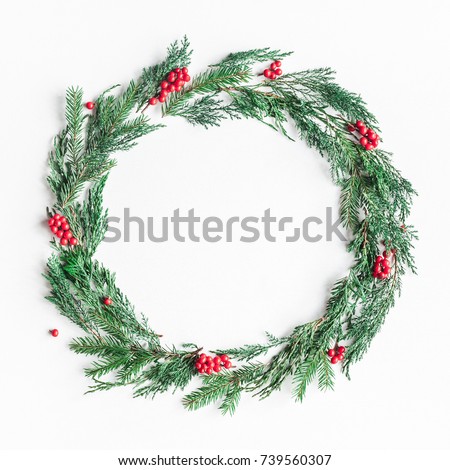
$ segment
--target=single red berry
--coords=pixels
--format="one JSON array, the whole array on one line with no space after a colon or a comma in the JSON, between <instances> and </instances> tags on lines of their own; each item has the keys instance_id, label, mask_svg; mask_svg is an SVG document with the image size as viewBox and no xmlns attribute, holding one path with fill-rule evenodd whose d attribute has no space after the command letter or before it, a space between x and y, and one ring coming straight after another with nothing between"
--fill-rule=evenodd
<instances>
[{"instance_id":1,"label":"single red berry","mask_svg":"<svg viewBox=\"0 0 450 470\"><path fill-rule=\"evenodd\" d=\"M206 359L206 364L208 364L212 366L214 363L214 362L211 356L207 356Z\"/></svg>"},{"instance_id":2,"label":"single red berry","mask_svg":"<svg viewBox=\"0 0 450 470\"><path fill-rule=\"evenodd\" d=\"M182 69L182 73L184 74L188 74L188 68L187 67L183 67Z\"/></svg>"},{"instance_id":3,"label":"single red berry","mask_svg":"<svg viewBox=\"0 0 450 470\"><path fill-rule=\"evenodd\" d=\"M169 85L169 83L168 82L164 80L165 81L162 81L160 85L161 89L166 89Z\"/></svg>"},{"instance_id":4,"label":"single red berry","mask_svg":"<svg viewBox=\"0 0 450 470\"><path fill-rule=\"evenodd\" d=\"M56 234L58 232L58 228L55 226L51 226L50 228L53 234Z\"/></svg>"},{"instance_id":5,"label":"single red berry","mask_svg":"<svg viewBox=\"0 0 450 470\"><path fill-rule=\"evenodd\" d=\"M280 76L281 76L283 72L282 73L282 69L278 68L274 71L275 75Z\"/></svg>"},{"instance_id":6,"label":"single red berry","mask_svg":"<svg viewBox=\"0 0 450 470\"><path fill-rule=\"evenodd\" d=\"M59 229L56 233L56 235L58 238L62 238L64 234L64 231L60 230Z\"/></svg>"},{"instance_id":7,"label":"single red berry","mask_svg":"<svg viewBox=\"0 0 450 470\"><path fill-rule=\"evenodd\" d=\"M48 221L48 225L51 226L53 225L55 221L54 218L50 218Z\"/></svg>"},{"instance_id":8,"label":"single red berry","mask_svg":"<svg viewBox=\"0 0 450 470\"><path fill-rule=\"evenodd\" d=\"M219 372L221 371L221 365L219 364L215 364L213 367L214 372L218 373Z\"/></svg>"},{"instance_id":9,"label":"single red berry","mask_svg":"<svg viewBox=\"0 0 450 470\"><path fill-rule=\"evenodd\" d=\"M72 232L69 230L68 230L64 232L63 237L67 239L68 240L70 240L73 236Z\"/></svg>"},{"instance_id":10,"label":"single red berry","mask_svg":"<svg viewBox=\"0 0 450 470\"><path fill-rule=\"evenodd\" d=\"M177 67L178 68L176 68L172 71L178 74L179 72L180 74L181 69Z\"/></svg>"},{"instance_id":11,"label":"single red berry","mask_svg":"<svg viewBox=\"0 0 450 470\"><path fill-rule=\"evenodd\" d=\"M333 356L331 359L331 363L333 364L337 364L335 363L339 362L338 356Z\"/></svg>"},{"instance_id":12,"label":"single red berry","mask_svg":"<svg viewBox=\"0 0 450 470\"><path fill-rule=\"evenodd\" d=\"M74 237L71 237L69 241L70 245L75 246L78 244L78 239Z\"/></svg>"},{"instance_id":13,"label":"single red berry","mask_svg":"<svg viewBox=\"0 0 450 470\"><path fill-rule=\"evenodd\" d=\"M181 86L175 86L175 90L176 92L180 92L182 88Z\"/></svg>"},{"instance_id":14,"label":"single red berry","mask_svg":"<svg viewBox=\"0 0 450 470\"><path fill-rule=\"evenodd\" d=\"M212 367L207 367L205 371L208 375L211 375L213 371Z\"/></svg>"},{"instance_id":15,"label":"single red berry","mask_svg":"<svg viewBox=\"0 0 450 470\"><path fill-rule=\"evenodd\" d=\"M195 366L198 370L202 368L202 364L200 362L196 362L195 365Z\"/></svg>"},{"instance_id":16,"label":"single red berry","mask_svg":"<svg viewBox=\"0 0 450 470\"><path fill-rule=\"evenodd\" d=\"M269 69L265 69L263 73L263 74L265 77L270 79L272 75L272 73Z\"/></svg>"},{"instance_id":17,"label":"single red berry","mask_svg":"<svg viewBox=\"0 0 450 470\"><path fill-rule=\"evenodd\" d=\"M91 102L87 102L85 106L86 106L87 109L91 110L95 107L95 103L90 101Z\"/></svg>"},{"instance_id":18,"label":"single red berry","mask_svg":"<svg viewBox=\"0 0 450 470\"><path fill-rule=\"evenodd\" d=\"M148 103L153 106L154 105L156 105L158 101L159 100L155 97L153 97L149 99Z\"/></svg>"},{"instance_id":19,"label":"single red berry","mask_svg":"<svg viewBox=\"0 0 450 470\"><path fill-rule=\"evenodd\" d=\"M338 353L341 354L345 353L346 349L344 346L339 346L338 349Z\"/></svg>"},{"instance_id":20,"label":"single red berry","mask_svg":"<svg viewBox=\"0 0 450 470\"><path fill-rule=\"evenodd\" d=\"M372 146L373 148L377 148L378 146L378 140L374 140L376 141L372 141Z\"/></svg>"},{"instance_id":21,"label":"single red berry","mask_svg":"<svg viewBox=\"0 0 450 470\"><path fill-rule=\"evenodd\" d=\"M335 350L330 348L327 352L328 356L331 357L335 356L336 353Z\"/></svg>"},{"instance_id":22,"label":"single red berry","mask_svg":"<svg viewBox=\"0 0 450 470\"><path fill-rule=\"evenodd\" d=\"M160 96L167 97L167 96L169 92L165 89L161 90L159 97Z\"/></svg>"},{"instance_id":23,"label":"single red berry","mask_svg":"<svg viewBox=\"0 0 450 470\"><path fill-rule=\"evenodd\" d=\"M166 96L160 95L158 98L158 99L160 103L164 103L166 100Z\"/></svg>"},{"instance_id":24,"label":"single red berry","mask_svg":"<svg viewBox=\"0 0 450 470\"><path fill-rule=\"evenodd\" d=\"M359 126L359 131L361 135L365 136L367 133L367 128L365 126L361 126L360 128Z\"/></svg>"},{"instance_id":25,"label":"single red berry","mask_svg":"<svg viewBox=\"0 0 450 470\"><path fill-rule=\"evenodd\" d=\"M172 72L168 74L167 80L171 83L173 83L176 79L176 77L174 73Z\"/></svg>"},{"instance_id":26,"label":"single red berry","mask_svg":"<svg viewBox=\"0 0 450 470\"><path fill-rule=\"evenodd\" d=\"M175 86L172 84L170 84L168 88L169 93L171 93L175 91Z\"/></svg>"},{"instance_id":27,"label":"single red berry","mask_svg":"<svg viewBox=\"0 0 450 470\"><path fill-rule=\"evenodd\" d=\"M220 357L221 361L224 363L228 361L229 361L229 357L225 354L222 354Z\"/></svg>"},{"instance_id":28,"label":"single red berry","mask_svg":"<svg viewBox=\"0 0 450 470\"><path fill-rule=\"evenodd\" d=\"M365 146L365 149L368 151L375 149L374 148L372 144L371 143L367 143Z\"/></svg>"},{"instance_id":29,"label":"single red berry","mask_svg":"<svg viewBox=\"0 0 450 470\"><path fill-rule=\"evenodd\" d=\"M383 257L379 255L378 257L377 255L376 262L379 263L383 260Z\"/></svg>"},{"instance_id":30,"label":"single red berry","mask_svg":"<svg viewBox=\"0 0 450 470\"><path fill-rule=\"evenodd\" d=\"M61 215L57 213L58 214L56 214L52 217L56 220L59 220L61 217Z\"/></svg>"},{"instance_id":31,"label":"single red berry","mask_svg":"<svg viewBox=\"0 0 450 470\"><path fill-rule=\"evenodd\" d=\"M109 297L105 297L103 300L104 305L110 306L112 303L112 299Z\"/></svg>"},{"instance_id":32,"label":"single red berry","mask_svg":"<svg viewBox=\"0 0 450 470\"><path fill-rule=\"evenodd\" d=\"M59 331L56 329L51 329L53 330L49 330L51 335L54 337L57 337L59 335Z\"/></svg>"},{"instance_id":33,"label":"single red berry","mask_svg":"<svg viewBox=\"0 0 450 470\"><path fill-rule=\"evenodd\" d=\"M67 240L69 239L63 238L60 239L60 243L63 247L64 246L68 245L69 241Z\"/></svg>"},{"instance_id":34,"label":"single red berry","mask_svg":"<svg viewBox=\"0 0 450 470\"><path fill-rule=\"evenodd\" d=\"M189 82L191 79L190 75L186 74L184 74L184 80L185 82Z\"/></svg>"},{"instance_id":35,"label":"single red berry","mask_svg":"<svg viewBox=\"0 0 450 470\"><path fill-rule=\"evenodd\" d=\"M365 127L364 123L360 120L357 120L355 125L357 125L355 126L359 128L361 127Z\"/></svg>"},{"instance_id":36,"label":"single red berry","mask_svg":"<svg viewBox=\"0 0 450 470\"><path fill-rule=\"evenodd\" d=\"M355 131L355 127L353 125L349 124L348 124L347 128L349 132L353 132Z\"/></svg>"},{"instance_id":37,"label":"single red berry","mask_svg":"<svg viewBox=\"0 0 450 470\"><path fill-rule=\"evenodd\" d=\"M344 357L344 355L342 354L338 354L337 357L338 361L342 361Z\"/></svg>"},{"instance_id":38,"label":"single red berry","mask_svg":"<svg viewBox=\"0 0 450 470\"><path fill-rule=\"evenodd\" d=\"M232 367L232 363L229 361L225 361L224 363L224 367L227 369L231 368Z\"/></svg>"},{"instance_id":39,"label":"single red berry","mask_svg":"<svg viewBox=\"0 0 450 470\"><path fill-rule=\"evenodd\" d=\"M221 362L221 358L219 356L215 356L213 360L214 364L219 364L220 366Z\"/></svg>"},{"instance_id":40,"label":"single red berry","mask_svg":"<svg viewBox=\"0 0 450 470\"><path fill-rule=\"evenodd\" d=\"M65 216L61 216L63 217L60 217L60 220L62 224L67 223L67 220Z\"/></svg>"},{"instance_id":41,"label":"single red berry","mask_svg":"<svg viewBox=\"0 0 450 470\"><path fill-rule=\"evenodd\" d=\"M275 71L277 67L276 63L274 62L270 65L270 69L273 71Z\"/></svg>"},{"instance_id":42,"label":"single red berry","mask_svg":"<svg viewBox=\"0 0 450 470\"><path fill-rule=\"evenodd\" d=\"M362 146L366 146L368 143L368 139L365 137L361 137L360 139L360 143Z\"/></svg>"},{"instance_id":43,"label":"single red berry","mask_svg":"<svg viewBox=\"0 0 450 470\"><path fill-rule=\"evenodd\" d=\"M55 220L54 225L58 227L60 227L62 224L61 220L57 219L59 220Z\"/></svg>"},{"instance_id":44,"label":"single red berry","mask_svg":"<svg viewBox=\"0 0 450 470\"><path fill-rule=\"evenodd\" d=\"M280 60L276 60L274 63L276 67L281 67L282 64Z\"/></svg>"},{"instance_id":45,"label":"single red berry","mask_svg":"<svg viewBox=\"0 0 450 470\"><path fill-rule=\"evenodd\" d=\"M199 357L198 361L203 364L204 362L205 364L206 358L206 354L202 353Z\"/></svg>"},{"instance_id":46,"label":"single red berry","mask_svg":"<svg viewBox=\"0 0 450 470\"><path fill-rule=\"evenodd\" d=\"M70 225L67 223L62 223L61 225L61 229L65 231L68 231L70 229Z\"/></svg>"},{"instance_id":47,"label":"single red berry","mask_svg":"<svg viewBox=\"0 0 450 470\"><path fill-rule=\"evenodd\" d=\"M377 134L371 129L369 129L368 132L368 136L369 140L374 141L372 140L376 140Z\"/></svg>"}]
</instances>

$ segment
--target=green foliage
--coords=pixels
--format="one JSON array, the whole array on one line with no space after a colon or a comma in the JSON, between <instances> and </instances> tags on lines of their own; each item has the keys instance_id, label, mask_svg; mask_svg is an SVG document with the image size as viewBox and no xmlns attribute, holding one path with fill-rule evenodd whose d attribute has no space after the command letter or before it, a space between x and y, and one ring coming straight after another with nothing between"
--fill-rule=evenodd
<instances>
[{"instance_id":1,"label":"green foliage","mask_svg":"<svg viewBox=\"0 0 450 470\"><path fill-rule=\"evenodd\" d=\"M413 243L417 236L414 228L406 223L415 193L411 185L392 164L390 154L383 150L365 151L347 130L348 123L360 119L376 130L377 122L360 96L344 89L335 82L333 70L322 68L287 74L274 80L261 79L250 70L253 65L286 57L290 54L268 49L256 49L232 54L198 75L180 92L171 94L162 108L163 116L179 116L193 124L207 128L220 125L225 119L256 119L292 140L295 134L329 162L332 179L341 188L340 215L352 238L348 246L355 259L346 277L337 281L332 288L326 306L319 319L296 327L285 337L276 337L267 333L265 342L214 351L219 354L228 354L239 366L216 375L202 376L202 385L184 397L184 406L191 411L218 401L221 413L233 415L244 391L263 399L280 388L287 379L292 380L295 400L303 400L308 387L316 378L319 390L334 389L335 373L325 352L329 347L345 340L348 349L342 371L349 377L350 366L363 358L381 328L401 289L401 279L408 268L414 272ZM162 126L150 124L145 114L136 114L157 91L161 80L175 67L189 65L191 53L188 40L184 39L169 46L166 58L159 64L146 68L136 82L132 81L122 90L114 86L98 96L94 113L85 116L81 88L69 88L66 99L66 126L55 138L49 161L50 171L48 183L56 198L53 208L66 216L75 235L80 241L78 247L67 249L52 241L56 253L48 259L46 276L51 288L48 298L62 314L81 328L86 335L73 340L70 347L75 353L95 357L84 373L94 381L90 392L128 385L134 386L134 396L152 397L156 394L185 388L196 375L194 362L201 349L191 342L180 347L161 345L161 336L151 329L143 315L137 315L132 304L117 286L114 274L92 258L107 229L107 212L103 207L103 192L109 171L116 163L111 154L132 148L139 138ZM392 275L384 281L373 280L371 272L376 256L384 249L396 249ZM253 361L267 354L273 352L271 359L263 363ZM112 298L113 304L107 307L102 303L105 296Z\"/></svg>"}]
</instances>

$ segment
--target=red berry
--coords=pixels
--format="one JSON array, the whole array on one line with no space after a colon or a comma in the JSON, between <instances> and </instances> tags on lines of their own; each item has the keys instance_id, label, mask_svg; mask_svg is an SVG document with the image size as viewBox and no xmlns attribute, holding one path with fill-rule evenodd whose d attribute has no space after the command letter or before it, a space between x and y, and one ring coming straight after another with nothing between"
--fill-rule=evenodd
<instances>
[{"instance_id":1,"label":"red berry","mask_svg":"<svg viewBox=\"0 0 450 470\"><path fill-rule=\"evenodd\" d=\"M219 364L215 364L213 368L214 372L218 372L217 373L221 371L221 365Z\"/></svg>"},{"instance_id":2,"label":"red berry","mask_svg":"<svg viewBox=\"0 0 450 470\"><path fill-rule=\"evenodd\" d=\"M361 126L360 128L359 126L359 131L361 135L366 135L367 133L367 128L365 126Z\"/></svg>"},{"instance_id":3,"label":"red berry","mask_svg":"<svg viewBox=\"0 0 450 470\"><path fill-rule=\"evenodd\" d=\"M164 103L166 100L166 96L160 95L158 98L159 102Z\"/></svg>"},{"instance_id":4,"label":"red berry","mask_svg":"<svg viewBox=\"0 0 450 470\"><path fill-rule=\"evenodd\" d=\"M380 263L383 259L383 257L381 256L377 256L376 261L378 263Z\"/></svg>"},{"instance_id":5,"label":"red berry","mask_svg":"<svg viewBox=\"0 0 450 470\"><path fill-rule=\"evenodd\" d=\"M62 216L60 219L60 220L62 224L67 223L67 220L65 216Z\"/></svg>"},{"instance_id":6,"label":"red berry","mask_svg":"<svg viewBox=\"0 0 450 470\"><path fill-rule=\"evenodd\" d=\"M368 139L365 137L361 137L360 139L360 143L362 146L366 146L368 143Z\"/></svg>"},{"instance_id":7,"label":"red berry","mask_svg":"<svg viewBox=\"0 0 450 470\"><path fill-rule=\"evenodd\" d=\"M225 363L225 362L229 361L229 357L225 354L222 354L220 357L221 361Z\"/></svg>"},{"instance_id":8,"label":"red berry","mask_svg":"<svg viewBox=\"0 0 450 470\"><path fill-rule=\"evenodd\" d=\"M62 224L61 220L57 219L59 220L55 220L54 225L58 227L60 227Z\"/></svg>"},{"instance_id":9,"label":"red berry","mask_svg":"<svg viewBox=\"0 0 450 470\"><path fill-rule=\"evenodd\" d=\"M378 276L379 279L383 279L383 280L387 278L388 274L389 273L383 272L381 272Z\"/></svg>"},{"instance_id":10,"label":"red berry","mask_svg":"<svg viewBox=\"0 0 450 470\"><path fill-rule=\"evenodd\" d=\"M368 136L369 140L374 141L372 140L376 140L377 134L371 129L369 129L368 132Z\"/></svg>"},{"instance_id":11,"label":"red berry","mask_svg":"<svg viewBox=\"0 0 450 470\"><path fill-rule=\"evenodd\" d=\"M110 306L112 303L112 299L108 297L105 297L103 300L104 305Z\"/></svg>"},{"instance_id":12,"label":"red berry","mask_svg":"<svg viewBox=\"0 0 450 470\"><path fill-rule=\"evenodd\" d=\"M188 69L187 67L183 67L181 71L182 71L183 74L188 74Z\"/></svg>"},{"instance_id":13,"label":"red berry","mask_svg":"<svg viewBox=\"0 0 450 470\"><path fill-rule=\"evenodd\" d=\"M338 349L338 353L341 354L345 353L346 349L344 346L339 346Z\"/></svg>"},{"instance_id":14,"label":"red berry","mask_svg":"<svg viewBox=\"0 0 450 470\"><path fill-rule=\"evenodd\" d=\"M220 366L221 362L221 358L219 356L215 356L213 360L214 364L219 364Z\"/></svg>"},{"instance_id":15,"label":"red berry","mask_svg":"<svg viewBox=\"0 0 450 470\"><path fill-rule=\"evenodd\" d=\"M56 220L59 220L61 217L61 215L57 213L58 214L56 214L52 217Z\"/></svg>"},{"instance_id":16,"label":"red berry","mask_svg":"<svg viewBox=\"0 0 450 470\"><path fill-rule=\"evenodd\" d=\"M185 82L189 82L191 79L190 75L186 74L184 74L184 80Z\"/></svg>"},{"instance_id":17,"label":"red berry","mask_svg":"<svg viewBox=\"0 0 450 470\"><path fill-rule=\"evenodd\" d=\"M275 71L277 67L276 63L274 62L270 65L270 69L273 71Z\"/></svg>"},{"instance_id":18,"label":"red berry","mask_svg":"<svg viewBox=\"0 0 450 470\"><path fill-rule=\"evenodd\" d=\"M378 146L378 140L376 140L372 142L372 144L373 148L377 148Z\"/></svg>"},{"instance_id":19,"label":"red berry","mask_svg":"<svg viewBox=\"0 0 450 470\"><path fill-rule=\"evenodd\" d=\"M334 364L335 364L339 361L338 356L333 356L331 359L331 363Z\"/></svg>"},{"instance_id":20,"label":"red berry","mask_svg":"<svg viewBox=\"0 0 450 470\"><path fill-rule=\"evenodd\" d=\"M70 229L70 225L67 223L62 223L61 225L61 229L65 231L68 231Z\"/></svg>"},{"instance_id":21,"label":"red berry","mask_svg":"<svg viewBox=\"0 0 450 470\"><path fill-rule=\"evenodd\" d=\"M353 125L349 124L348 124L347 128L349 132L353 132L355 131L355 127Z\"/></svg>"},{"instance_id":22,"label":"red berry","mask_svg":"<svg viewBox=\"0 0 450 470\"><path fill-rule=\"evenodd\" d=\"M265 69L263 73L263 75L267 78L271 78L272 73L269 69Z\"/></svg>"},{"instance_id":23,"label":"red berry","mask_svg":"<svg viewBox=\"0 0 450 470\"><path fill-rule=\"evenodd\" d=\"M170 84L168 88L168 91L171 93L175 91L175 86L172 84Z\"/></svg>"},{"instance_id":24,"label":"red berry","mask_svg":"<svg viewBox=\"0 0 450 470\"><path fill-rule=\"evenodd\" d=\"M182 88L181 86L175 86L175 90L176 92L180 92Z\"/></svg>"},{"instance_id":25,"label":"red berry","mask_svg":"<svg viewBox=\"0 0 450 470\"><path fill-rule=\"evenodd\" d=\"M206 354L202 353L199 358L199 360L198 358L199 362L203 364L204 362L205 364L206 358Z\"/></svg>"},{"instance_id":26,"label":"red berry","mask_svg":"<svg viewBox=\"0 0 450 470\"><path fill-rule=\"evenodd\" d=\"M59 331L57 329L54 329L50 330L50 332L53 337L57 337L59 335Z\"/></svg>"},{"instance_id":27,"label":"red berry","mask_svg":"<svg viewBox=\"0 0 450 470\"><path fill-rule=\"evenodd\" d=\"M53 234L56 234L58 232L58 228L55 226L51 226L50 228Z\"/></svg>"},{"instance_id":28,"label":"red berry","mask_svg":"<svg viewBox=\"0 0 450 470\"><path fill-rule=\"evenodd\" d=\"M330 348L327 352L328 356L331 357L335 356L336 353L335 350Z\"/></svg>"},{"instance_id":29,"label":"red berry","mask_svg":"<svg viewBox=\"0 0 450 470\"><path fill-rule=\"evenodd\" d=\"M381 272L381 265L380 263L376 263L373 270L374 273L377 274Z\"/></svg>"},{"instance_id":30,"label":"red berry","mask_svg":"<svg viewBox=\"0 0 450 470\"><path fill-rule=\"evenodd\" d=\"M169 85L169 83L168 82L164 80L165 81L162 81L160 85L161 89L166 89Z\"/></svg>"},{"instance_id":31,"label":"red berry","mask_svg":"<svg viewBox=\"0 0 450 470\"><path fill-rule=\"evenodd\" d=\"M153 98L150 98L148 103L153 106L154 105L156 105L158 101L159 100L155 97L151 97Z\"/></svg>"},{"instance_id":32,"label":"red berry","mask_svg":"<svg viewBox=\"0 0 450 470\"><path fill-rule=\"evenodd\" d=\"M165 89L161 90L161 91L159 96L162 97L167 97L167 96L169 92Z\"/></svg>"},{"instance_id":33,"label":"red berry","mask_svg":"<svg viewBox=\"0 0 450 470\"><path fill-rule=\"evenodd\" d=\"M85 105L87 109L92 110L94 108L95 104L94 102L87 102L86 105Z\"/></svg>"},{"instance_id":34,"label":"red berry","mask_svg":"<svg viewBox=\"0 0 450 470\"><path fill-rule=\"evenodd\" d=\"M365 146L365 149L368 151L375 149L374 148L372 144L371 143L367 143Z\"/></svg>"},{"instance_id":35,"label":"red berry","mask_svg":"<svg viewBox=\"0 0 450 470\"><path fill-rule=\"evenodd\" d=\"M72 237L69 241L70 245L75 246L78 244L78 239L74 237Z\"/></svg>"},{"instance_id":36,"label":"red berry","mask_svg":"<svg viewBox=\"0 0 450 470\"><path fill-rule=\"evenodd\" d=\"M70 240L73 236L72 232L68 230L64 232L63 237L68 240Z\"/></svg>"},{"instance_id":37,"label":"red berry","mask_svg":"<svg viewBox=\"0 0 450 470\"><path fill-rule=\"evenodd\" d=\"M48 225L51 226L53 225L55 221L54 218L50 218L48 221Z\"/></svg>"},{"instance_id":38,"label":"red berry","mask_svg":"<svg viewBox=\"0 0 450 470\"><path fill-rule=\"evenodd\" d=\"M361 120L357 120L355 125L357 126L355 127L361 128L359 127L363 127L365 126L363 122Z\"/></svg>"},{"instance_id":39,"label":"red berry","mask_svg":"<svg viewBox=\"0 0 450 470\"><path fill-rule=\"evenodd\" d=\"M214 370L210 367L207 367L205 370L205 372L209 375L211 375L213 371Z\"/></svg>"},{"instance_id":40,"label":"red berry","mask_svg":"<svg viewBox=\"0 0 450 470\"><path fill-rule=\"evenodd\" d=\"M167 79L170 83L173 83L176 79L176 78L175 74L171 72L168 76Z\"/></svg>"},{"instance_id":41,"label":"red berry","mask_svg":"<svg viewBox=\"0 0 450 470\"><path fill-rule=\"evenodd\" d=\"M64 246L68 245L69 241L67 240L69 239L63 238L60 239L60 243L63 247Z\"/></svg>"},{"instance_id":42,"label":"red berry","mask_svg":"<svg viewBox=\"0 0 450 470\"><path fill-rule=\"evenodd\" d=\"M179 72L180 74L181 69L177 67L178 68L176 68L172 71L178 74Z\"/></svg>"},{"instance_id":43,"label":"red berry","mask_svg":"<svg viewBox=\"0 0 450 470\"><path fill-rule=\"evenodd\" d=\"M283 72L282 73L282 69L278 68L273 72L278 76L281 76Z\"/></svg>"},{"instance_id":44,"label":"red berry","mask_svg":"<svg viewBox=\"0 0 450 470\"><path fill-rule=\"evenodd\" d=\"M63 237L64 233L64 231L60 230L59 229L56 233L56 236L59 238Z\"/></svg>"},{"instance_id":45,"label":"red berry","mask_svg":"<svg viewBox=\"0 0 450 470\"><path fill-rule=\"evenodd\" d=\"M231 368L232 367L232 363L229 361L225 361L224 363L224 367L227 369Z\"/></svg>"},{"instance_id":46,"label":"red berry","mask_svg":"<svg viewBox=\"0 0 450 470\"><path fill-rule=\"evenodd\" d=\"M282 64L280 60L276 60L274 63L276 67L281 67Z\"/></svg>"},{"instance_id":47,"label":"red berry","mask_svg":"<svg viewBox=\"0 0 450 470\"><path fill-rule=\"evenodd\" d=\"M344 357L344 355L342 354L338 354L337 357L338 361L342 361Z\"/></svg>"}]
</instances>

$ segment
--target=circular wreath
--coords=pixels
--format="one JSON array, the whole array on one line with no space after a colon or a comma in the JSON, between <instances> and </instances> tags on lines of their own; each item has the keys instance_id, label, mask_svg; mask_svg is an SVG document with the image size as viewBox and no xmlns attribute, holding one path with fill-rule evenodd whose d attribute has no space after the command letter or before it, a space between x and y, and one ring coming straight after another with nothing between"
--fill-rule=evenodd
<instances>
[{"instance_id":1,"label":"circular wreath","mask_svg":"<svg viewBox=\"0 0 450 470\"><path fill-rule=\"evenodd\" d=\"M45 275L51 286L50 299L60 312L84 330L85 336L73 339L69 347L77 353L97 357L85 372L94 382L89 391L104 390L119 386L134 385L134 396L150 396L170 390L184 389L192 379L202 380L201 386L184 397L183 403L190 411L219 400L222 413L234 413L243 391L263 399L279 388L288 377L292 377L294 398L302 401L308 384L317 376L320 390L333 389L334 375L333 364L341 363L343 372L349 377L349 367L362 358L381 327L401 288L401 278L407 268L415 271L411 247L416 232L406 222L415 190L391 163L389 153L377 147L380 141L378 124L360 97L335 83L332 69L323 68L283 74L280 61L291 54L266 48L234 53L191 79L187 70L192 52L187 39L170 44L165 61L144 69L140 77L121 90L113 87L104 92L93 102L83 103L82 89L69 87L66 97L66 126L56 137L50 154L48 183L55 197L54 206L48 212L50 228L55 235L52 241L55 253L49 258ZM181 346L167 346L149 326L145 317L137 316L131 303L116 285L114 274L92 257L107 231L107 211L103 209L102 193L110 170L116 163L110 154L130 149L138 138L161 128L161 124L152 124L144 112L147 107L161 104L163 116L181 116L194 125L219 126L223 119L255 118L291 139L286 128L289 119L294 125L299 137L329 161L333 181L341 188L340 213L343 223L353 235L347 247L356 257L347 277L338 280L332 289L324 313L317 320L297 326L285 337L268 334L266 343L245 345L238 348L213 350L214 357L209 356L196 344L186 343ZM274 354L267 362L260 359L270 351Z\"/></svg>"}]
</instances>

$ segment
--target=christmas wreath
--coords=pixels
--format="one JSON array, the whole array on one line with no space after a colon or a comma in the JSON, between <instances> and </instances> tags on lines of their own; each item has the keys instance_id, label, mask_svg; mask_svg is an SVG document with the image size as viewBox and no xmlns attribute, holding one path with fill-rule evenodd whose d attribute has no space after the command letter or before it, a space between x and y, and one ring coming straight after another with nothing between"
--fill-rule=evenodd
<instances>
[{"instance_id":1,"label":"christmas wreath","mask_svg":"<svg viewBox=\"0 0 450 470\"><path fill-rule=\"evenodd\" d=\"M292 377L294 398L302 401L307 387L316 376L320 390L333 389L335 373L332 365L340 363L342 372L349 377L349 367L362 358L381 327L401 288L401 279L407 269L415 271L412 247L416 234L412 226L406 224L415 190L391 163L390 154L380 147L380 132L376 120L360 97L336 84L332 69L323 68L283 74L280 61L291 54L266 48L234 53L191 79L188 69L192 52L185 38L169 46L165 60L143 70L140 77L123 88L111 87L91 102L84 103L81 88L69 88L66 97L66 126L55 138L49 161L48 183L55 199L52 208L47 210L49 227L54 235L52 244L55 251L49 258L45 275L51 286L50 300L62 314L78 325L86 334L72 340L70 347L74 352L96 358L84 373L94 381L89 391L104 390L132 384L135 396L150 396L171 390L183 389L193 380L203 382L182 400L186 408L194 410L219 400L222 413L234 413L243 391L263 399L279 388L288 377ZM324 312L317 320L297 326L286 336L277 337L268 333L266 342L228 349L222 348L211 349L213 357L196 344L165 345L143 316L138 316L129 300L116 285L114 274L93 257L107 230L107 212L103 207L102 194L109 172L116 162L111 156L114 152L127 150L135 145L137 139L162 127L151 123L145 111L147 107L161 105L163 116L180 116L193 125L208 127L219 126L224 119L256 119L290 139L286 124L292 121L300 138L328 160L333 180L341 189L340 210L342 221L352 235L348 248L355 256L347 276L337 281L332 289ZM270 360L262 360L271 351Z\"/></svg>"}]
</instances>

